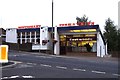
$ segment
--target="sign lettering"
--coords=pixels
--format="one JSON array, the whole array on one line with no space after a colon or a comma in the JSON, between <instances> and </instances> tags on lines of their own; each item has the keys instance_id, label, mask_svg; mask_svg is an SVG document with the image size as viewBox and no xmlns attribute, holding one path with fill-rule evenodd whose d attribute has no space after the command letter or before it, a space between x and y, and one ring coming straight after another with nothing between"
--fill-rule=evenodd
<instances>
[{"instance_id":1,"label":"sign lettering","mask_svg":"<svg viewBox=\"0 0 120 80\"><path fill-rule=\"evenodd\" d=\"M42 26L40 25L35 25L31 26L19 26L18 29L24 29L35 28L40 28Z\"/></svg>"},{"instance_id":2,"label":"sign lettering","mask_svg":"<svg viewBox=\"0 0 120 80\"><path fill-rule=\"evenodd\" d=\"M79 22L77 23L71 23L63 24L59 24L60 28L62 26L85 26L94 25L94 22Z\"/></svg>"}]
</instances>

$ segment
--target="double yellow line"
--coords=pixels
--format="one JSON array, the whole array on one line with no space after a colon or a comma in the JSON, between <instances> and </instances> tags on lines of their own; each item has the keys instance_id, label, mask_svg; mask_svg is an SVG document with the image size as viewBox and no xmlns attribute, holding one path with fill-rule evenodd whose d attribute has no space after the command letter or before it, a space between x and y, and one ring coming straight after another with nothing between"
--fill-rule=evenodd
<instances>
[{"instance_id":1,"label":"double yellow line","mask_svg":"<svg viewBox=\"0 0 120 80\"><path fill-rule=\"evenodd\" d=\"M0 45L0 63L8 63L8 45Z\"/></svg>"}]
</instances>

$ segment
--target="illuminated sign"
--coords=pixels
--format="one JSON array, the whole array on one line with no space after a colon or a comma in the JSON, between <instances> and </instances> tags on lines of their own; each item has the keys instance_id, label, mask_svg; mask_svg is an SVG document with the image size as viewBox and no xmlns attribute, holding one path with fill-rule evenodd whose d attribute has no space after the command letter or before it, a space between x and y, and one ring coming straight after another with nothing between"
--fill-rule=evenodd
<instances>
[{"instance_id":1,"label":"illuminated sign","mask_svg":"<svg viewBox=\"0 0 120 80\"><path fill-rule=\"evenodd\" d=\"M18 29L24 29L35 28L40 28L42 26L40 25L34 25L30 26L19 26Z\"/></svg>"},{"instance_id":2,"label":"illuminated sign","mask_svg":"<svg viewBox=\"0 0 120 80\"><path fill-rule=\"evenodd\" d=\"M76 23L71 23L63 24L59 24L60 27L65 26L79 26L90 25L94 25L94 22L80 22Z\"/></svg>"},{"instance_id":3,"label":"illuminated sign","mask_svg":"<svg viewBox=\"0 0 120 80\"><path fill-rule=\"evenodd\" d=\"M69 41L90 41L94 39L90 38L83 38L79 39L78 38L74 39L69 39Z\"/></svg>"},{"instance_id":4,"label":"illuminated sign","mask_svg":"<svg viewBox=\"0 0 120 80\"><path fill-rule=\"evenodd\" d=\"M0 63L8 63L8 45L0 45Z\"/></svg>"},{"instance_id":5,"label":"illuminated sign","mask_svg":"<svg viewBox=\"0 0 120 80\"><path fill-rule=\"evenodd\" d=\"M81 26L88 25L94 25L94 22L78 22L77 25Z\"/></svg>"}]
</instances>

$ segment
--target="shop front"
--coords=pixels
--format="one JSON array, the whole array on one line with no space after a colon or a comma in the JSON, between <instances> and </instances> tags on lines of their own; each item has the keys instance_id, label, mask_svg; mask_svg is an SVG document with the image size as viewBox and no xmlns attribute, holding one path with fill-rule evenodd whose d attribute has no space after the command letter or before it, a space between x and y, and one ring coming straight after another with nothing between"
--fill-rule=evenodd
<instances>
[{"instance_id":1,"label":"shop front","mask_svg":"<svg viewBox=\"0 0 120 80\"><path fill-rule=\"evenodd\" d=\"M54 31L55 36L55 40L57 40L57 42L54 47L54 52L55 54L64 55L81 55L96 56L101 56L101 57L107 53L105 51L106 47L104 40L98 39L101 38L103 39L104 38L100 36L103 34L100 34L100 32L99 25L89 25L87 26L73 26L59 27L55 27L55 33ZM101 53L101 49L98 47L102 47L102 51ZM58 49L59 47L59 51Z\"/></svg>"}]
</instances>

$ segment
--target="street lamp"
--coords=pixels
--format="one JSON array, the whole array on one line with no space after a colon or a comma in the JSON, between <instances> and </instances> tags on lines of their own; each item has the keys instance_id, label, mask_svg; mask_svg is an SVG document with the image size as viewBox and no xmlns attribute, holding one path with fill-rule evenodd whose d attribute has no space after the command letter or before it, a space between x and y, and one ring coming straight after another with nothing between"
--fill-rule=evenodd
<instances>
[{"instance_id":1,"label":"street lamp","mask_svg":"<svg viewBox=\"0 0 120 80\"><path fill-rule=\"evenodd\" d=\"M52 40L52 54L54 54L54 49L53 38L54 37L53 32L53 0L52 1L52 36L51 34Z\"/></svg>"}]
</instances>

